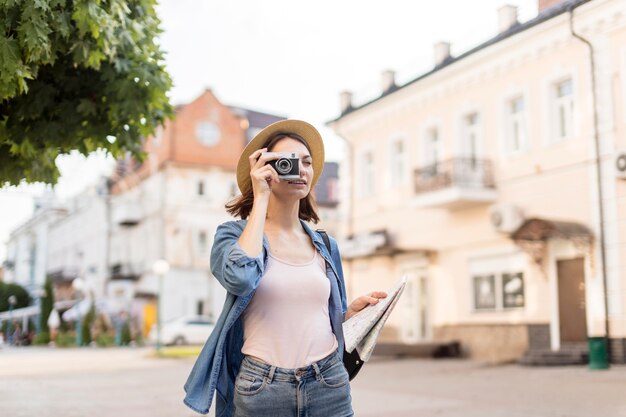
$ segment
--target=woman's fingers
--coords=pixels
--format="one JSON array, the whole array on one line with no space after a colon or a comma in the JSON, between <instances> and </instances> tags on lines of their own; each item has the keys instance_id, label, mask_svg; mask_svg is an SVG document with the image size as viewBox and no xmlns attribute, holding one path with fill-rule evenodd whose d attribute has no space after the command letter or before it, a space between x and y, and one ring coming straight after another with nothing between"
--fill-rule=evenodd
<instances>
[{"instance_id":1,"label":"woman's fingers","mask_svg":"<svg viewBox=\"0 0 626 417\"><path fill-rule=\"evenodd\" d=\"M372 297L379 298L385 298L387 297L387 293L382 291L375 291L368 294L368 295Z\"/></svg>"},{"instance_id":2,"label":"woman's fingers","mask_svg":"<svg viewBox=\"0 0 626 417\"><path fill-rule=\"evenodd\" d=\"M386 292L376 291L375 291L363 296L364 300L366 303L373 304L377 304L381 298L386 298L387 294Z\"/></svg>"},{"instance_id":3,"label":"woman's fingers","mask_svg":"<svg viewBox=\"0 0 626 417\"><path fill-rule=\"evenodd\" d=\"M266 165L268 161L275 160L280 158L280 156L274 155L262 155L267 152L267 148L261 148L250 155L249 159L250 161L251 171L254 171L255 169L259 169Z\"/></svg>"}]
</instances>

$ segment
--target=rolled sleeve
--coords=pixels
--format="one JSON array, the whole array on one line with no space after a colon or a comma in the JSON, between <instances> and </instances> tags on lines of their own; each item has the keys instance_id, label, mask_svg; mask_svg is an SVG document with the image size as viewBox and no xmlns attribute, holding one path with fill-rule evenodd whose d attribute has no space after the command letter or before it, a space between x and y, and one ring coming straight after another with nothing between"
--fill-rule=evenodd
<instances>
[{"instance_id":1,"label":"rolled sleeve","mask_svg":"<svg viewBox=\"0 0 626 417\"><path fill-rule=\"evenodd\" d=\"M242 232L241 226L234 222L228 222L219 226L216 232L211 253L211 270L213 274L223 287L230 293L240 296L244 296L250 293L257 287L264 270L264 263L263 250L258 256L254 257L248 256L239 245L238 240Z\"/></svg>"},{"instance_id":2,"label":"rolled sleeve","mask_svg":"<svg viewBox=\"0 0 626 417\"><path fill-rule=\"evenodd\" d=\"M261 268L262 266L262 259L263 251L259 255L255 257L251 257L246 254L237 241L236 240L228 255L228 260L235 263L237 266L242 267L248 266L255 263Z\"/></svg>"}]
</instances>

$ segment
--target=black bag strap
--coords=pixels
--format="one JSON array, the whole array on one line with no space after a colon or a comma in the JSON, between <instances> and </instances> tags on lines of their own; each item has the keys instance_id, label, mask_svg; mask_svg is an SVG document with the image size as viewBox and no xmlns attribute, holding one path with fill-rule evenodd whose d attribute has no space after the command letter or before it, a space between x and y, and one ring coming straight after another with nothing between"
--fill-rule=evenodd
<instances>
[{"instance_id":1,"label":"black bag strap","mask_svg":"<svg viewBox=\"0 0 626 417\"><path fill-rule=\"evenodd\" d=\"M344 349L343 356L343 360L344 366L348 373L350 381L354 379L360 370L364 363L361 359L356 349L355 349L350 353ZM330 240L326 231L322 229L317 229L317 231L321 236L328 251L332 258L331 245ZM340 292L341 290L341 285L338 285Z\"/></svg>"},{"instance_id":2,"label":"black bag strap","mask_svg":"<svg viewBox=\"0 0 626 417\"><path fill-rule=\"evenodd\" d=\"M331 254L332 256L330 240L327 233L324 229L317 229L317 231L321 236L328 250L329 254Z\"/></svg>"}]
</instances>

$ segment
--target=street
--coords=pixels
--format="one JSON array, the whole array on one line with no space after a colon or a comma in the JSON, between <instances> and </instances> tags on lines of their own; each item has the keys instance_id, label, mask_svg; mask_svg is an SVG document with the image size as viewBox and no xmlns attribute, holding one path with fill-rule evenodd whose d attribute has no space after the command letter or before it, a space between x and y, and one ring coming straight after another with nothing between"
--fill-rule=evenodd
<instances>
[{"instance_id":1,"label":"street","mask_svg":"<svg viewBox=\"0 0 626 417\"><path fill-rule=\"evenodd\" d=\"M515 365L489 366L467 360L441 360L373 358L352 383L353 406L356 416L451 417L626 417L626 366L614 366L608 371L590 371L586 367L526 368ZM15 349L3 348L0 352L0 416L15 417L188 417L199 416L182 403L183 385L194 359L156 359L149 348L69 349L29 348Z\"/></svg>"}]
</instances>

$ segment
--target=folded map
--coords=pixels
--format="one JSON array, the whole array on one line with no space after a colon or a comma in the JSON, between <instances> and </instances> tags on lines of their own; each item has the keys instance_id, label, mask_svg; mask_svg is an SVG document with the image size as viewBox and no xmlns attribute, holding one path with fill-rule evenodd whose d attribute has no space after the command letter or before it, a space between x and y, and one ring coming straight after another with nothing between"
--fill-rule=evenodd
<instances>
[{"instance_id":1,"label":"folded map","mask_svg":"<svg viewBox=\"0 0 626 417\"><path fill-rule=\"evenodd\" d=\"M380 333L392 310L393 310L405 287L407 278L404 275L387 293L387 298L379 299L378 303L369 305L359 312L343 323L343 329L346 351L351 352L356 348L361 359L366 362L370 357Z\"/></svg>"}]
</instances>

